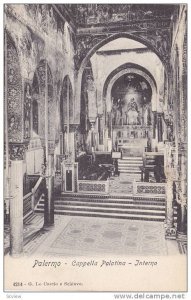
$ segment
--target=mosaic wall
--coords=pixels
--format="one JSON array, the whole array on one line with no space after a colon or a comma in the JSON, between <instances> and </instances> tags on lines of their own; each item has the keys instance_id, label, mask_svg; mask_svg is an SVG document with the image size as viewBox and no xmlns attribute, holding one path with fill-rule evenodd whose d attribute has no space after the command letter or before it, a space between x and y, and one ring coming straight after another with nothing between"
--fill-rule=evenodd
<instances>
[{"instance_id":1,"label":"mosaic wall","mask_svg":"<svg viewBox=\"0 0 191 300\"><path fill-rule=\"evenodd\" d=\"M55 119L56 107L53 96L53 81L52 74L50 68L48 64L45 60L41 60L37 68L37 76L39 80L39 86L40 94L37 102L39 107L39 110L36 109L35 113L39 112L38 119L34 113L33 115L33 122L39 122L39 124L34 126L38 127L40 136L44 137L45 129L45 92L47 93L48 109L48 116L49 120L48 125L48 135L50 140L54 139L55 131Z\"/></svg>"},{"instance_id":2,"label":"mosaic wall","mask_svg":"<svg viewBox=\"0 0 191 300\"><path fill-rule=\"evenodd\" d=\"M31 134L31 106L32 102L31 97L31 88L29 83L25 83L24 94L24 139L29 139Z\"/></svg>"},{"instance_id":3,"label":"mosaic wall","mask_svg":"<svg viewBox=\"0 0 191 300\"><path fill-rule=\"evenodd\" d=\"M64 125L68 124L67 123L68 116L67 115L67 109L68 111L67 104L67 97L69 97L69 120L70 124L73 124L73 116L74 118L73 111L73 106L74 102L73 97L73 92L71 82L69 77L67 76L66 76L63 81L61 93L60 100L60 112L61 128L63 132L64 130Z\"/></svg>"},{"instance_id":4,"label":"mosaic wall","mask_svg":"<svg viewBox=\"0 0 191 300\"><path fill-rule=\"evenodd\" d=\"M137 21L148 20L154 18L169 18L171 15L173 9L173 5L159 5L161 6L153 5L120 4L121 5L113 4L79 4L75 5L67 4L66 6L71 13L71 15L75 18L77 25L86 25L99 24L121 22L132 22Z\"/></svg>"},{"instance_id":5,"label":"mosaic wall","mask_svg":"<svg viewBox=\"0 0 191 300\"><path fill-rule=\"evenodd\" d=\"M5 60L7 59L7 91L8 113L8 129L9 141L12 142L22 142L23 138L22 132L23 128L22 119L23 116L22 111L22 80L20 70L20 64L17 51L12 40L9 35L10 34L6 34L7 40L7 58L5 56Z\"/></svg>"},{"instance_id":6,"label":"mosaic wall","mask_svg":"<svg viewBox=\"0 0 191 300\"><path fill-rule=\"evenodd\" d=\"M33 88L27 93L24 85L22 98L24 99L24 105L23 109L25 127L22 134L27 141L30 137L30 132L32 125L37 133L44 137L44 124L40 120L44 119L44 109L42 103L44 98L45 76L45 69L42 64L45 59L48 63L48 79L49 111L53 117L51 118L49 126L49 134L51 139L55 136L54 126L57 130L59 126L55 122L55 115L59 113L59 107L55 106L59 103L59 93L53 97L53 90L56 89L58 81L62 82L64 74L69 74L73 86L74 74L74 62L73 58L74 52L74 44L73 34L69 24L67 24L52 5L42 4L29 4L21 5L9 4L5 6L6 26L15 42L19 60L23 62L20 66L20 71L21 77ZM15 55L11 54L10 59L14 59ZM11 126L13 126L13 119L11 115ZM10 79L12 75L13 70L10 70ZM29 113L31 112L32 122L29 117ZM14 139L17 140L16 136L14 133ZM51 85L50 82L50 72L51 74ZM15 125L18 120L14 120ZM73 104L71 110L73 113ZM50 99L54 98L54 102Z\"/></svg>"}]
</instances>

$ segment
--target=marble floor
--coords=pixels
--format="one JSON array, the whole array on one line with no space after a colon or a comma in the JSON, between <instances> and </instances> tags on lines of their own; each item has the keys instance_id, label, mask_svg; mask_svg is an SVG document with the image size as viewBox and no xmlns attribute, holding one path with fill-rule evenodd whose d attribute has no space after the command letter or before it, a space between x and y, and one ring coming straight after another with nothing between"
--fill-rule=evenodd
<instances>
[{"instance_id":1,"label":"marble floor","mask_svg":"<svg viewBox=\"0 0 191 300\"><path fill-rule=\"evenodd\" d=\"M119 176L114 176L110 177L109 184L109 188L110 194L132 194L133 190L132 178L131 178L126 174L121 172Z\"/></svg>"},{"instance_id":2,"label":"marble floor","mask_svg":"<svg viewBox=\"0 0 191 300\"><path fill-rule=\"evenodd\" d=\"M175 255L180 254L177 242L174 240L165 240L164 233L164 224L159 222L122 220L86 217L55 216L55 227L49 231L43 230L43 214L34 214L24 223L24 255L27 256L35 255L67 257L76 256L83 256L116 255L126 256L131 255L151 256L160 255ZM5 229L5 235L4 244L5 254L9 253L9 228L8 225Z\"/></svg>"}]
</instances>

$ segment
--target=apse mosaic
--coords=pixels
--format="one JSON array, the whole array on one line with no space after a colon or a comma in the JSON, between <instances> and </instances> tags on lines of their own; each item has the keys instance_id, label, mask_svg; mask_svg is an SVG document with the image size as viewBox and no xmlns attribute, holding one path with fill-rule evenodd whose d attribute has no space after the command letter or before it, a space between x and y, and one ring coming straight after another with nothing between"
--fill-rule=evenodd
<instances>
[{"instance_id":1,"label":"apse mosaic","mask_svg":"<svg viewBox=\"0 0 191 300\"><path fill-rule=\"evenodd\" d=\"M121 77L114 83L111 94L112 94L112 101L113 105L112 112L113 113L112 117L112 121L113 125L151 125L151 97L152 93L150 85L148 83L141 75L133 74L126 74Z\"/></svg>"}]
</instances>

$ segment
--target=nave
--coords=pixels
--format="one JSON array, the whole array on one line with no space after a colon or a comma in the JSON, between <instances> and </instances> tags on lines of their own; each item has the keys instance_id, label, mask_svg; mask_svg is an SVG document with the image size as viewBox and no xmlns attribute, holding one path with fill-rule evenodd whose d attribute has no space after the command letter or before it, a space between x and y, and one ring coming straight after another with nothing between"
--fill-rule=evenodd
<instances>
[{"instance_id":1,"label":"nave","mask_svg":"<svg viewBox=\"0 0 191 300\"><path fill-rule=\"evenodd\" d=\"M4 208L5 254L12 257L29 256L34 254L53 255L85 255L100 254L104 252L123 255L130 255L134 253L146 255L163 255L186 254L187 244L187 8L185 4L170 5L120 4L6 4L4 11L5 18L4 39L4 60L5 64L4 85Z\"/></svg>"}]
</instances>

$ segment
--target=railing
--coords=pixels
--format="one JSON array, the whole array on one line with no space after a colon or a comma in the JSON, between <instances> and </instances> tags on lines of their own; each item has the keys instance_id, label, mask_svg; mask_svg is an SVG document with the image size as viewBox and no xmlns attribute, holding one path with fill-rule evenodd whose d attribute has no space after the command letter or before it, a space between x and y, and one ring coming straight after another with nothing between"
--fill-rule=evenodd
<instances>
[{"instance_id":1,"label":"railing","mask_svg":"<svg viewBox=\"0 0 191 300\"><path fill-rule=\"evenodd\" d=\"M135 182L134 180L133 185L133 194L136 195L148 195L165 196L166 187L165 183L160 183L142 182Z\"/></svg>"},{"instance_id":2,"label":"railing","mask_svg":"<svg viewBox=\"0 0 191 300\"><path fill-rule=\"evenodd\" d=\"M78 180L78 192L81 193L79 192L90 194L108 194L109 192L109 181L101 181L87 180Z\"/></svg>"},{"instance_id":3,"label":"railing","mask_svg":"<svg viewBox=\"0 0 191 300\"><path fill-rule=\"evenodd\" d=\"M41 177L40 177L34 187L31 192L27 193L23 198L23 216L24 220L26 218L34 211L35 207L37 204L44 191L45 185L45 179L44 179Z\"/></svg>"},{"instance_id":4,"label":"railing","mask_svg":"<svg viewBox=\"0 0 191 300\"><path fill-rule=\"evenodd\" d=\"M32 190L32 194L31 205L33 212L40 198L44 191L45 185L45 179L42 177L41 176Z\"/></svg>"},{"instance_id":5,"label":"railing","mask_svg":"<svg viewBox=\"0 0 191 300\"><path fill-rule=\"evenodd\" d=\"M32 205L31 207L32 199L32 192L29 192L28 194L24 196L23 201L23 216L24 218L28 216L32 211Z\"/></svg>"},{"instance_id":6,"label":"railing","mask_svg":"<svg viewBox=\"0 0 191 300\"><path fill-rule=\"evenodd\" d=\"M30 193L32 188L34 187L38 180L40 176L39 174L29 175L27 175L25 174L23 182L23 190L24 196Z\"/></svg>"}]
</instances>

